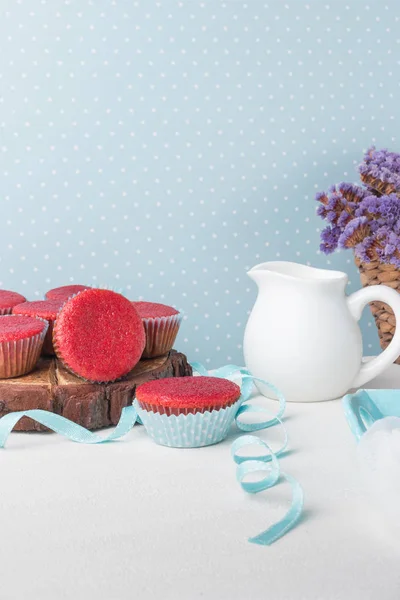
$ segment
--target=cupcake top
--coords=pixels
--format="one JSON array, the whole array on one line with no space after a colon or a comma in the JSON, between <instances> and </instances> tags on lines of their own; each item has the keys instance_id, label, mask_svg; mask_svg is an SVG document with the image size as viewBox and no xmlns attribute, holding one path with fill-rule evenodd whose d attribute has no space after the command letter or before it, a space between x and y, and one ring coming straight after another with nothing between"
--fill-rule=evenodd
<instances>
[{"instance_id":1,"label":"cupcake top","mask_svg":"<svg viewBox=\"0 0 400 600\"><path fill-rule=\"evenodd\" d=\"M72 372L90 381L101 382L113 381L127 374L139 361L145 345L145 335L143 323L131 302L123 296L110 290L92 288L83 291L69 300L63 307L58 315L54 325L53 342L56 354Z\"/></svg>"},{"instance_id":2,"label":"cupcake top","mask_svg":"<svg viewBox=\"0 0 400 600\"><path fill-rule=\"evenodd\" d=\"M65 301L77 293L91 288L88 286L76 284L77 285L73 285L63 286L49 290L45 295L46 299L51 300L56 300Z\"/></svg>"},{"instance_id":3,"label":"cupcake top","mask_svg":"<svg viewBox=\"0 0 400 600\"><path fill-rule=\"evenodd\" d=\"M17 341L26 338L32 337L40 333L45 329L47 329L48 325L45 321L33 317L16 315L6 315L4 316L0 316L0 342Z\"/></svg>"},{"instance_id":4,"label":"cupcake top","mask_svg":"<svg viewBox=\"0 0 400 600\"><path fill-rule=\"evenodd\" d=\"M171 316L179 314L179 311L170 306L158 303L147 302L143 301L133 301L132 303L140 316L140 317L145 318L149 318L164 317Z\"/></svg>"},{"instance_id":5,"label":"cupcake top","mask_svg":"<svg viewBox=\"0 0 400 600\"><path fill-rule=\"evenodd\" d=\"M0 290L0 310L3 310L9 308L26 301L26 298L20 294L12 291Z\"/></svg>"},{"instance_id":6,"label":"cupcake top","mask_svg":"<svg viewBox=\"0 0 400 600\"><path fill-rule=\"evenodd\" d=\"M51 300L40 301L24 302L13 307L13 314L23 315L34 316L40 317L47 320L55 320L59 311L63 305L63 301Z\"/></svg>"},{"instance_id":7,"label":"cupcake top","mask_svg":"<svg viewBox=\"0 0 400 600\"><path fill-rule=\"evenodd\" d=\"M170 378L150 381L138 386L136 393L136 397L139 403L155 408L160 407L176 409L199 410L209 407L217 409L232 405L240 397L241 391L238 385L226 379L215 377L202 376L196 377L186 376L188 377Z\"/></svg>"}]
</instances>

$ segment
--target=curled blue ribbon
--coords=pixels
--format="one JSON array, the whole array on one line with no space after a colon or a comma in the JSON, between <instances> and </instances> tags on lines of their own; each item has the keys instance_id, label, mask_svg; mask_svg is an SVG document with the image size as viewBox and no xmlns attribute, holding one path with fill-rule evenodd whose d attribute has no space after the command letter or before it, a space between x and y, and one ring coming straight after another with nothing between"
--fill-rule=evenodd
<instances>
[{"instance_id":1,"label":"curled blue ribbon","mask_svg":"<svg viewBox=\"0 0 400 600\"><path fill-rule=\"evenodd\" d=\"M4 448L7 439L14 427L22 417L29 417L44 426L66 437L71 440L79 443L94 444L109 442L120 438L128 433L134 425L137 419L137 412L134 406L128 406L123 408L119 422L113 431L107 437L102 437L71 421L59 415L40 409L34 409L23 411L16 411L3 416L0 420L0 448Z\"/></svg>"},{"instance_id":2,"label":"curled blue ribbon","mask_svg":"<svg viewBox=\"0 0 400 600\"><path fill-rule=\"evenodd\" d=\"M287 481L290 485L292 490L292 501L289 509L282 519L256 536L249 538L250 542L262 545L270 545L282 537L294 527L299 520L303 510L303 491L296 479L285 473L281 472L278 457L282 455L288 446L288 436L285 428L281 420L285 412L286 402L284 396L275 386L264 380L252 376L248 370L234 365L228 365L216 370L209 374L203 365L196 362L191 365L199 374L227 378L241 377L241 393L242 403L235 417L237 427L245 432L258 431L277 425L283 429L284 439L282 446L274 452L269 445L258 437L253 435L244 435L236 439L231 446L231 455L238 466L236 474L237 479L243 490L249 493L257 493L272 488L282 479ZM241 414L250 413L266 412L262 406L247 404L252 392L253 384L255 380L267 386L277 397L279 402L277 415L262 422L254 423L246 423L240 420ZM260 446L265 453L254 456L242 456L237 452L246 446ZM246 481L246 476L256 472L261 472L265 475L258 481Z\"/></svg>"},{"instance_id":3,"label":"curled blue ribbon","mask_svg":"<svg viewBox=\"0 0 400 600\"><path fill-rule=\"evenodd\" d=\"M291 530L299 520L303 505L303 493L300 484L291 476L280 471L279 458L287 448L288 436L281 420L285 410L285 398L279 390L264 380L252 376L248 370L234 365L228 365L213 371L212 376L227 378L241 377L241 405L235 417L238 428L246 432L257 431L277 425L281 427L284 433L284 440L282 445L275 453L266 442L253 435L242 435L231 446L232 457L237 465L237 479L243 489L249 493L257 493L275 486L282 479L286 480L292 487L292 504L284 517L265 531L249 539L250 542L262 545L270 545ZM77 443L96 444L114 441L127 434L139 419L134 405L123 408L117 427L108 435L103 437L59 415L39 409L28 410L9 413L0 419L0 448L4 448L6 442L12 430L22 417L27 417ZM261 406L246 404L251 396L254 380L267 385L276 395L279 401L277 414L262 422L249 424L242 421L239 417L246 413L266 412ZM255 456L240 456L239 449L250 445L260 446L264 452ZM261 472L265 475L257 482L246 481L246 476L256 472ZM201 375L210 375L201 363L193 363L193 368Z\"/></svg>"}]
</instances>

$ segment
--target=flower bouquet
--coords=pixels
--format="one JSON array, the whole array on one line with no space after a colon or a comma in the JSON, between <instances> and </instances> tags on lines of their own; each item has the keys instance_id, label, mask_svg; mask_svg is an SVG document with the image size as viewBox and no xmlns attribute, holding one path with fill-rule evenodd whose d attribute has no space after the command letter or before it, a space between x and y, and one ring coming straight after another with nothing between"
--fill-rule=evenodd
<instances>
[{"instance_id":1,"label":"flower bouquet","mask_svg":"<svg viewBox=\"0 0 400 600\"><path fill-rule=\"evenodd\" d=\"M328 255L338 249L353 249L356 264L360 272L362 286L384 284L400 291L400 154L383 150L377 150L373 147L367 151L359 168L361 184L342 183L330 187L328 192L319 192L315 198L320 204L316 213L329 223L321 233L321 251ZM395 328L395 318L390 308L382 302L373 302L370 306L378 329L381 347L385 349L392 339ZM395 361L400 365L400 357Z\"/></svg>"}]
</instances>

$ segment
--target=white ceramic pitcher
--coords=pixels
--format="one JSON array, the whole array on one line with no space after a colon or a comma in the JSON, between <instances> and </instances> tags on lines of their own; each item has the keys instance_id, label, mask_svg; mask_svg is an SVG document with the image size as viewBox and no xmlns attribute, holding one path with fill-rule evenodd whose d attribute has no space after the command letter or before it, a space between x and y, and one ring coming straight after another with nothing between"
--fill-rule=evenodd
<instances>
[{"instance_id":1,"label":"white ceramic pitcher","mask_svg":"<svg viewBox=\"0 0 400 600\"><path fill-rule=\"evenodd\" d=\"M370 301L381 301L391 306L396 318L396 322L400 324L400 294L389 287L382 285L366 287L346 297L345 290L348 278L345 273L314 268L290 262L268 262L253 267L248 274L258 285L258 297L247 323L244 340L244 353L246 366L254 376L267 380L279 388L289 401L302 402L322 401L342 397L350 388L359 387L378 375L400 355L400 325L397 329L390 344L380 355L368 362L362 364L362 339L358 323L363 309ZM262 385L258 385L260 392L264 391Z\"/></svg>"}]
</instances>

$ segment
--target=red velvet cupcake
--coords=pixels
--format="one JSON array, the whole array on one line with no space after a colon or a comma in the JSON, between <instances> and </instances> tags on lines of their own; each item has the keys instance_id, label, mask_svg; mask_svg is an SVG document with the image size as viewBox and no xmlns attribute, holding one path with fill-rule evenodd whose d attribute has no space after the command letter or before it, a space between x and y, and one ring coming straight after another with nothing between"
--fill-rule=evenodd
<instances>
[{"instance_id":1,"label":"red velvet cupcake","mask_svg":"<svg viewBox=\"0 0 400 600\"><path fill-rule=\"evenodd\" d=\"M50 356L55 354L52 339L54 320L55 322L57 315L64 303L64 302L56 300L45 300L41 301L25 302L14 307L12 312L15 314L41 318L48 321L49 325L42 349L42 353Z\"/></svg>"},{"instance_id":2,"label":"red velvet cupcake","mask_svg":"<svg viewBox=\"0 0 400 600\"><path fill-rule=\"evenodd\" d=\"M63 286L49 290L45 295L45 298L49 300L53 300L66 301L70 298L78 293L87 289L92 289L88 286L82 285L77 284L75 285L71 285Z\"/></svg>"},{"instance_id":3,"label":"red velvet cupcake","mask_svg":"<svg viewBox=\"0 0 400 600\"><path fill-rule=\"evenodd\" d=\"M92 288L82 291L68 301L60 311L55 322L53 332L53 344L57 356L71 372L91 382L110 382L119 379L128 373L139 361L145 345L145 334L142 321L131 302L121 295L109 290Z\"/></svg>"},{"instance_id":4,"label":"red velvet cupcake","mask_svg":"<svg viewBox=\"0 0 400 600\"><path fill-rule=\"evenodd\" d=\"M0 378L11 378L23 375L33 370L39 358L48 327L47 321L32 317L15 315L0 316Z\"/></svg>"},{"instance_id":5,"label":"red velvet cupcake","mask_svg":"<svg viewBox=\"0 0 400 600\"><path fill-rule=\"evenodd\" d=\"M140 418L150 436L159 444L174 447L199 447L217 443L225 438L241 404L241 394L240 387L229 380L207 376L199 377L168 378L145 383L137 387L135 404Z\"/></svg>"},{"instance_id":6,"label":"red velvet cupcake","mask_svg":"<svg viewBox=\"0 0 400 600\"><path fill-rule=\"evenodd\" d=\"M146 334L146 345L143 354L143 358L151 358L163 355L171 350L177 336L182 318L182 316L175 308L163 304L139 301L134 301L133 304L143 321Z\"/></svg>"},{"instance_id":7,"label":"red velvet cupcake","mask_svg":"<svg viewBox=\"0 0 400 600\"><path fill-rule=\"evenodd\" d=\"M0 290L0 315L11 314L13 307L21 303L26 301L26 298L20 294L12 291Z\"/></svg>"}]
</instances>

